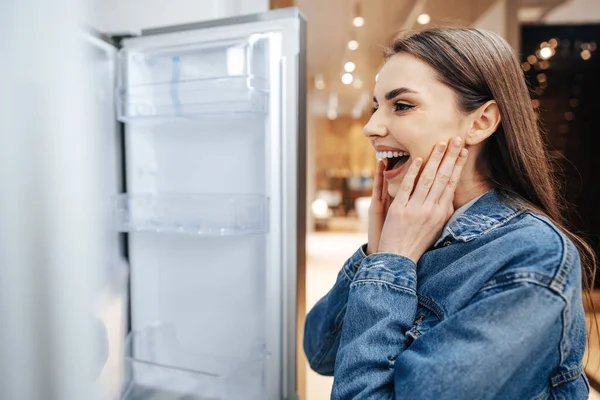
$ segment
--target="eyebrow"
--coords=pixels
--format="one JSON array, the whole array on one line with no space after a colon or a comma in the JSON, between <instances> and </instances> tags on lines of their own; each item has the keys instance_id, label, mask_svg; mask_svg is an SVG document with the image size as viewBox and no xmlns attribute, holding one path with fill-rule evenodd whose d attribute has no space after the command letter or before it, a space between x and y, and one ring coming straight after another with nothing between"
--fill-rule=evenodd
<instances>
[{"instance_id":1,"label":"eyebrow","mask_svg":"<svg viewBox=\"0 0 600 400\"><path fill-rule=\"evenodd\" d=\"M413 94L417 94L419 93L409 88L403 87L395 89L394 89L390 91L385 94L385 99L389 101L402 94L409 93ZM379 103L374 95L373 100L375 103Z\"/></svg>"}]
</instances>

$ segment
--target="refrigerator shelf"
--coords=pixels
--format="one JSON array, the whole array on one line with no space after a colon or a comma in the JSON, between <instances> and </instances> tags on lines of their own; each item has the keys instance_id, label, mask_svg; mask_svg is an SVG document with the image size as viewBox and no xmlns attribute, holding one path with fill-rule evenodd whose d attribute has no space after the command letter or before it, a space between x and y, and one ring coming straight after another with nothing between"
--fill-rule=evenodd
<instances>
[{"instance_id":1,"label":"refrigerator shelf","mask_svg":"<svg viewBox=\"0 0 600 400\"><path fill-rule=\"evenodd\" d=\"M162 194L158 195L146 194L123 194L116 196L114 203L116 229L121 232L140 232L173 233L213 236L235 236L268 232L268 198L258 195L208 194Z\"/></svg>"},{"instance_id":2,"label":"refrigerator shelf","mask_svg":"<svg viewBox=\"0 0 600 400\"><path fill-rule=\"evenodd\" d=\"M183 346L178 339L174 327L169 325L159 324L143 330L131 332L128 337L125 349L125 378L121 400L266 400L263 375L267 354L256 349L256 353L244 360L211 355L201 354Z\"/></svg>"},{"instance_id":3,"label":"refrigerator shelf","mask_svg":"<svg viewBox=\"0 0 600 400\"><path fill-rule=\"evenodd\" d=\"M118 117L121 122L136 122L147 119L151 122L155 122L157 118L176 119L180 118L193 120L198 119L223 118L242 118L254 115L266 115L269 108L268 94L265 81L257 78L241 77L223 77L225 78L208 79L176 83L168 83L149 85L132 86L118 89Z\"/></svg>"},{"instance_id":4,"label":"refrigerator shelf","mask_svg":"<svg viewBox=\"0 0 600 400\"><path fill-rule=\"evenodd\" d=\"M181 46L124 48L118 52L119 71L117 99L119 120L126 122L134 122L157 118L182 118L197 119L217 116L221 118L242 117L254 114L264 114L268 112L269 74L269 35L255 34L237 39L179 45Z\"/></svg>"}]
</instances>

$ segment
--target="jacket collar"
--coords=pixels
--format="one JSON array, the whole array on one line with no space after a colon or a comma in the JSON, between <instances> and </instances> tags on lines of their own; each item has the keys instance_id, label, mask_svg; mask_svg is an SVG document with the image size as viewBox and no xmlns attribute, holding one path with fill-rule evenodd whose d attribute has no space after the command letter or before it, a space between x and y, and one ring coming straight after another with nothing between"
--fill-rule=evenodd
<instances>
[{"instance_id":1,"label":"jacket collar","mask_svg":"<svg viewBox=\"0 0 600 400\"><path fill-rule=\"evenodd\" d=\"M450 237L456 241L468 242L504 224L522 212L522 211L515 206L508 203L497 190L493 189L488 192L481 197L458 218L447 227L445 241Z\"/></svg>"}]
</instances>

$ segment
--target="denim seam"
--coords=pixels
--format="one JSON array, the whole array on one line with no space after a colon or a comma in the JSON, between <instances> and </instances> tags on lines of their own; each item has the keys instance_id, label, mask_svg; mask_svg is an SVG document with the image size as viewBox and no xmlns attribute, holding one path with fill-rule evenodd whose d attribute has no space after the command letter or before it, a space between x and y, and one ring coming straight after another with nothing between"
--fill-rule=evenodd
<instances>
[{"instance_id":1,"label":"denim seam","mask_svg":"<svg viewBox=\"0 0 600 400\"><path fill-rule=\"evenodd\" d=\"M434 313L439 320L443 320L445 316L445 313L442 307L438 305L435 301L425 296L418 294L418 303L429 310L430 311Z\"/></svg>"},{"instance_id":2,"label":"denim seam","mask_svg":"<svg viewBox=\"0 0 600 400\"><path fill-rule=\"evenodd\" d=\"M328 335L325 343L316 354L312 362L308 362L313 370L317 370L320 366L326 356L335 342L335 336Z\"/></svg>"},{"instance_id":3,"label":"denim seam","mask_svg":"<svg viewBox=\"0 0 600 400\"><path fill-rule=\"evenodd\" d=\"M414 289L404 286L395 284L388 281L375 279L370 278L370 279L355 280L351 285L352 286L359 285L357 284L376 283L385 284L395 288L409 293L410 294L416 295L416 291Z\"/></svg>"},{"instance_id":4,"label":"denim seam","mask_svg":"<svg viewBox=\"0 0 600 400\"><path fill-rule=\"evenodd\" d=\"M351 278L347 270L346 265L345 264L344 267L342 269L344 273L344 274L349 281L351 283L353 280L352 276Z\"/></svg>"},{"instance_id":5,"label":"denim seam","mask_svg":"<svg viewBox=\"0 0 600 400\"><path fill-rule=\"evenodd\" d=\"M506 280L508 281L497 282L496 284L490 285L489 284L480 289L476 294L482 293L495 288L512 285L512 284L521 283L525 282L535 284L539 286L548 289L550 288L537 280L528 278L515 278L517 279Z\"/></svg>"},{"instance_id":6,"label":"denim seam","mask_svg":"<svg viewBox=\"0 0 600 400\"><path fill-rule=\"evenodd\" d=\"M336 316L334 320L334 329L331 333L334 337L340 331L344 321L344 316L347 308L347 304L342 307L342 308Z\"/></svg>"},{"instance_id":7,"label":"denim seam","mask_svg":"<svg viewBox=\"0 0 600 400\"><path fill-rule=\"evenodd\" d=\"M562 298L565 304L561 314L561 322L562 328L561 337L559 345L560 365L562 366L566 359L567 347L566 339L569 329L569 303L564 294L564 290L568 275L573 265L574 256L563 235L558 232L562 245L562 254L561 261L554 276L550 285L550 288ZM554 229L547 221L533 214L530 214L535 218Z\"/></svg>"},{"instance_id":8,"label":"denim seam","mask_svg":"<svg viewBox=\"0 0 600 400\"><path fill-rule=\"evenodd\" d=\"M519 211L515 210L513 213L498 221L494 224L486 229L485 230L468 235L457 235L449 226L448 230L455 240L465 241L466 242L472 240L504 225L514 218L523 214L526 211Z\"/></svg>"},{"instance_id":9,"label":"denim seam","mask_svg":"<svg viewBox=\"0 0 600 400\"><path fill-rule=\"evenodd\" d=\"M336 316L334 320L334 329L326 334L327 340L325 344L321 348L315 357L318 361L314 369L318 368L327 354L328 354L332 347L335 342L336 337L341 330L344 322L344 318L343 317L347 309L347 305L344 305L340 311Z\"/></svg>"},{"instance_id":10,"label":"denim seam","mask_svg":"<svg viewBox=\"0 0 600 400\"><path fill-rule=\"evenodd\" d=\"M583 372L583 367L581 364L574 368L569 370L558 375L551 377L551 382L553 387L559 386L561 384L569 382L575 380L581 376Z\"/></svg>"},{"instance_id":11,"label":"denim seam","mask_svg":"<svg viewBox=\"0 0 600 400\"><path fill-rule=\"evenodd\" d=\"M560 362L559 365L562 366L565 361L567 357L566 355L567 351L566 346L566 339L569 327L568 323L570 318L568 314L569 308L569 303L568 299L564 296L562 292L558 292L557 294L563 301L565 305L561 314L562 324L561 322L562 327L561 338L559 345Z\"/></svg>"}]
</instances>

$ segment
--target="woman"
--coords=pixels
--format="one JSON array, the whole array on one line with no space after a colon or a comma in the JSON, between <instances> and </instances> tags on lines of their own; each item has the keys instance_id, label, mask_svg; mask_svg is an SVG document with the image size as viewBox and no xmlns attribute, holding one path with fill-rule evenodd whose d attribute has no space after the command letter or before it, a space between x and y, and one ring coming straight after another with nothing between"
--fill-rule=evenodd
<instances>
[{"instance_id":1,"label":"woman","mask_svg":"<svg viewBox=\"0 0 600 400\"><path fill-rule=\"evenodd\" d=\"M370 210L368 244L359 249L344 265L332 290L308 313L303 345L311 367L321 374L335 375L331 399L588 399L589 387L582 362L586 341L586 325L582 303L582 285L588 292L595 272L593 253L587 245L564 227L556 184L537 124L522 71L508 44L495 33L474 29L443 28L424 31L394 41L375 86L373 115L363 131L379 155Z\"/></svg>"}]
</instances>

